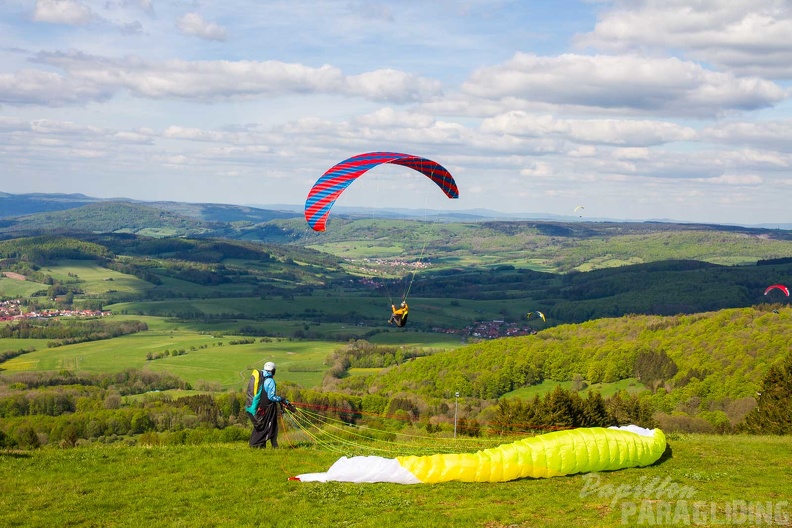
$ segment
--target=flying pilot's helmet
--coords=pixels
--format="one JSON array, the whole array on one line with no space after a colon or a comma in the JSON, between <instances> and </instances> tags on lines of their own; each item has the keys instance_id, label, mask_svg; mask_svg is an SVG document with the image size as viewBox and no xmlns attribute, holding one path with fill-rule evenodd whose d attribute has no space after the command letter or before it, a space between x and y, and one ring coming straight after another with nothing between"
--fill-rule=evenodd
<instances>
[{"instance_id":1,"label":"flying pilot's helmet","mask_svg":"<svg viewBox=\"0 0 792 528\"><path fill-rule=\"evenodd\" d=\"M264 366L264 370L270 372L274 375L276 371L276 367L275 363L270 361L271 362L266 362Z\"/></svg>"},{"instance_id":2,"label":"flying pilot's helmet","mask_svg":"<svg viewBox=\"0 0 792 528\"><path fill-rule=\"evenodd\" d=\"M401 307L403 308L407 306L406 303L406 301L402 301L401 303Z\"/></svg>"}]
</instances>

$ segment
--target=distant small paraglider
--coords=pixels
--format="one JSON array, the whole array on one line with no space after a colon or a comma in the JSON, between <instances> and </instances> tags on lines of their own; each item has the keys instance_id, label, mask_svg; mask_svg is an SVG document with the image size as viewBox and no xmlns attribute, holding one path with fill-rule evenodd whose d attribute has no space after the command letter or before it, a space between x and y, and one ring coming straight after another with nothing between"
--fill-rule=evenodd
<instances>
[{"instance_id":1,"label":"distant small paraglider","mask_svg":"<svg viewBox=\"0 0 792 528\"><path fill-rule=\"evenodd\" d=\"M765 291L763 295L768 295L768 293L775 289L777 289L784 293L788 298L790 295L789 289L785 286L781 284L773 284L775 285L768 286Z\"/></svg>"},{"instance_id":2,"label":"distant small paraglider","mask_svg":"<svg viewBox=\"0 0 792 528\"><path fill-rule=\"evenodd\" d=\"M527 313L527 319L530 320L533 313L534 315L534 313L538 315L545 323L546 321L546 319L544 314L540 311L532 311Z\"/></svg>"},{"instance_id":3,"label":"distant small paraglider","mask_svg":"<svg viewBox=\"0 0 792 528\"><path fill-rule=\"evenodd\" d=\"M580 210L584 210L585 209L584 206L580 205L574 209L574 213L576 213ZM582 214L580 214L579 217L582 217Z\"/></svg>"}]
</instances>

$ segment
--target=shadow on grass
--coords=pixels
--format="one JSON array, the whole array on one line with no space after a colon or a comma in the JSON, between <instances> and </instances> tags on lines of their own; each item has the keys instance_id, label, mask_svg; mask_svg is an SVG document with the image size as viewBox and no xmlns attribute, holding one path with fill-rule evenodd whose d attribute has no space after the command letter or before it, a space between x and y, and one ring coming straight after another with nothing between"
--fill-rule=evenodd
<instances>
[{"instance_id":1,"label":"shadow on grass","mask_svg":"<svg viewBox=\"0 0 792 528\"><path fill-rule=\"evenodd\" d=\"M0 459L5 457L10 458L29 458L33 455L27 452L15 450L0 450Z\"/></svg>"},{"instance_id":2,"label":"shadow on grass","mask_svg":"<svg viewBox=\"0 0 792 528\"><path fill-rule=\"evenodd\" d=\"M672 451L672 447L667 442L665 450L658 460L654 462L651 466L659 465L660 464L671 458L672 458L673 454Z\"/></svg>"}]
</instances>

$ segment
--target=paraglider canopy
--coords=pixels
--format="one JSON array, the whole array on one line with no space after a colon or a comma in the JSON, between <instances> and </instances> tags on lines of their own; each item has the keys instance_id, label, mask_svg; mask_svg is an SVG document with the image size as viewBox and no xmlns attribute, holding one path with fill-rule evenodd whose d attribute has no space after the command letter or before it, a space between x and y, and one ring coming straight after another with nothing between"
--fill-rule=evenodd
<instances>
[{"instance_id":1,"label":"paraglider canopy","mask_svg":"<svg viewBox=\"0 0 792 528\"><path fill-rule=\"evenodd\" d=\"M769 292L775 289L782 291L788 298L790 295L789 289L785 286L781 284L775 284L766 288L764 295L768 295Z\"/></svg>"},{"instance_id":2,"label":"paraglider canopy","mask_svg":"<svg viewBox=\"0 0 792 528\"><path fill-rule=\"evenodd\" d=\"M456 183L448 170L436 162L425 158L408 154L389 152L371 152L357 155L341 162L330 168L317 181L310 190L305 205L305 219L314 231L325 231L327 219L334 203L344 190L355 180L371 169L382 164L395 164L410 168L423 174L429 178L450 198L455 199L459 197L459 192Z\"/></svg>"},{"instance_id":3,"label":"paraglider canopy","mask_svg":"<svg viewBox=\"0 0 792 528\"><path fill-rule=\"evenodd\" d=\"M542 313L544 312L539 311L533 312L533 311L527 313L527 319L530 319L533 313L536 313L542 320L546 322L546 319L544 314Z\"/></svg>"}]
</instances>

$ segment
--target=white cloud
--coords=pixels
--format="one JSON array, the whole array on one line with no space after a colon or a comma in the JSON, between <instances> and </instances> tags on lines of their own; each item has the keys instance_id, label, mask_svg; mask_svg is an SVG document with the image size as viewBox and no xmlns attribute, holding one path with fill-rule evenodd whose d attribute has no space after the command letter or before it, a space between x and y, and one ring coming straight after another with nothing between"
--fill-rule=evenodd
<instances>
[{"instance_id":1,"label":"white cloud","mask_svg":"<svg viewBox=\"0 0 792 528\"><path fill-rule=\"evenodd\" d=\"M187 13L177 21L176 26L183 34L196 36L202 39L216 41L226 41L226 29L216 24L207 22L198 13Z\"/></svg>"},{"instance_id":2,"label":"white cloud","mask_svg":"<svg viewBox=\"0 0 792 528\"><path fill-rule=\"evenodd\" d=\"M103 94L115 90L126 89L138 96L159 99L179 99L203 101L244 100L293 94L326 94L400 103L432 98L439 90L439 84L435 81L393 70L382 70L346 77L339 68L327 65L316 68L294 63L275 61L186 61L182 60L154 61L133 57L115 59L74 52L64 53L40 53L37 62L63 69L73 81L95 86L95 90Z\"/></svg>"},{"instance_id":3,"label":"white cloud","mask_svg":"<svg viewBox=\"0 0 792 528\"><path fill-rule=\"evenodd\" d=\"M348 92L352 95L358 95L374 101L390 101L398 103L416 102L440 92L440 85L438 81L422 78L405 72L388 69L369 72L358 75L347 77Z\"/></svg>"},{"instance_id":4,"label":"white cloud","mask_svg":"<svg viewBox=\"0 0 792 528\"><path fill-rule=\"evenodd\" d=\"M56 73L30 69L11 74L0 74L0 103L15 105L42 105L55 107L71 104L80 104L86 101L98 101L108 99L112 94L112 88L101 86L89 81L62 76Z\"/></svg>"},{"instance_id":5,"label":"white cloud","mask_svg":"<svg viewBox=\"0 0 792 528\"><path fill-rule=\"evenodd\" d=\"M650 47L659 50L670 48L685 51L689 56L730 70L740 74L767 76L773 78L792 78L792 7L788 0L754 0L747 2L728 0L700 0L693 2L686 0L633 0L611 2L611 8L603 11L593 31L577 38L578 44L604 50L622 52Z\"/></svg>"},{"instance_id":6,"label":"white cloud","mask_svg":"<svg viewBox=\"0 0 792 528\"><path fill-rule=\"evenodd\" d=\"M553 167L550 163L544 162L535 162L529 167L522 169L520 172L521 175L529 177L548 178L554 176L554 172Z\"/></svg>"},{"instance_id":7,"label":"white cloud","mask_svg":"<svg viewBox=\"0 0 792 528\"><path fill-rule=\"evenodd\" d=\"M786 152L792 152L792 120L776 120L774 121L744 122L735 122L719 123L706 128L702 132L702 136L711 141L734 145L751 146L765 149L769 148Z\"/></svg>"},{"instance_id":8,"label":"white cloud","mask_svg":"<svg viewBox=\"0 0 792 528\"><path fill-rule=\"evenodd\" d=\"M370 127L398 128L411 127L419 127L424 128L432 126L435 122L434 118L428 115L424 114L404 112L399 112L390 107L386 107L378 110L372 113L366 114L355 118L355 122L363 126Z\"/></svg>"},{"instance_id":9,"label":"white cloud","mask_svg":"<svg viewBox=\"0 0 792 528\"><path fill-rule=\"evenodd\" d=\"M733 110L753 110L772 106L788 97L787 91L775 83L757 78L741 78L728 73L710 71L695 63L674 58L661 58L633 55L599 55L591 56L572 54L544 57L518 52L511 60L499 65L483 68L473 73L462 87L464 94L484 99L506 101L512 99L525 102L612 110L650 112L655 114L694 117L711 117Z\"/></svg>"},{"instance_id":10,"label":"white cloud","mask_svg":"<svg viewBox=\"0 0 792 528\"><path fill-rule=\"evenodd\" d=\"M724 174L716 177L699 180L708 183L722 185L738 186L745 185L759 185L763 183L762 178L756 175L749 174L739 175Z\"/></svg>"},{"instance_id":11,"label":"white cloud","mask_svg":"<svg viewBox=\"0 0 792 528\"><path fill-rule=\"evenodd\" d=\"M612 156L617 159L638 160L646 160L651 158L650 150L646 148L637 148L633 147L631 148L617 148L612 151Z\"/></svg>"},{"instance_id":12,"label":"white cloud","mask_svg":"<svg viewBox=\"0 0 792 528\"><path fill-rule=\"evenodd\" d=\"M669 122L642 120L606 119L560 119L550 115L533 115L520 111L514 111L483 120L481 130L488 133L499 133L533 137L557 136L579 143L604 144L630 146L645 146L658 145L675 141L690 141L696 138L696 130Z\"/></svg>"},{"instance_id":13,"label":"white cloud","mask_svg":"<svg viewBox=\"0 0 792 528\"><path fill-rule=\"evenodd\" d=\"M70 25L84 25L91 21L93 15L91 9L87 6L76 0L36 0L35 8L33 16L33 21Z\"/></svg>"}]
</instances>

